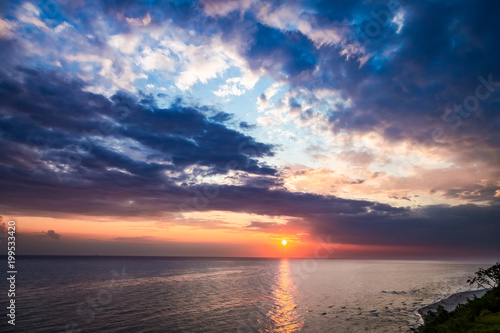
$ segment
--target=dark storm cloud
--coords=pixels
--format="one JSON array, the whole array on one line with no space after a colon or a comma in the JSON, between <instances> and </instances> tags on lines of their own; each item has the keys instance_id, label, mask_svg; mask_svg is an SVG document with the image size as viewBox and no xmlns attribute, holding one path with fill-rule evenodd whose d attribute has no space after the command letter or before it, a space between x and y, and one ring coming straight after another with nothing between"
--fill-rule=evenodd
<instances>
[{"instance_id":1,"label":"dark storm cloud","mask_svg":"<svg viewBox=\"0 0 500 333\"><path fill-rule=\"evenodd\" d=\"M252 69L259 69L263 68L272 72L276 70L284 72L291 75L298 75L305 71L312 71L316 64L315 49L312 42L305 36L299 32L285 32L259 24L257 24L256 32L252 36L253 40L251 46L245 54Z\"/></svg>"},{"instance_id":2,"label":"dark storm cloud","mask_svg":"<svg viewBox=\"0 0 500 333\"><path fill-rule=\"evenodd\" d=\"M332 221L334 217L328 218L324 217L316 226L322 225L323 233L331 234L336 241L358 244L378 244L441 247L453 247L473 250L478 249L500 251L500 246L497 241L497 236L500 231L500 226L495 218L500 212L500 206L480 207L470 204L451 207L447 206L432 206L420 209L403 218L396 216L365 216L354 219L350 217L336 217L336 222Z\"/></svg>"},{"instance_id":3,"label":"dark storm cloud","mask_svg":"<svg viewBox=\"0 0 500 333\"><path fill-rule=\"evenodd\" d=\"M4 159L9 159L15 166L16 154L10 154L14 149L25 155L39 155L38 159L17 159L17 164L27 163L39 167L53 163L65 163L64 158L82 160L80 167L102 172L108 167L116 167L138 175L157 175L163 170L177 170L193 165L207 166L215 173L226 173L230 168L257 174L273 175L277 170L260 163L255 159L273 155L271 146L257 142L252 138L217 123L230 118L230 114L220 113L209 119L205 114L208 108L193 106L184 108L178 99L169 109L158 109L151 96L137 100L133 97L119 92L109 100L102 96L82 91L84 84L76 82L66 82L52 73L25 73L22 83L3 76L0 82L0 96L2 103L0 118L1 140L5 141L2 148ZM104 146L100 140L112 138L119 140L130 139L141 144L145 152L158 158L157 162L133 159L119 152L119 147Z\"/></svg>"},{"instance_id":4,"label":"dark storm cloud","mask_svg":"<svg viewBox=\"0 0 500 333\"><path fill-rule=\"evenodd\" d=\"M206 209L227 210L275 216L294 216L306 222L301 223L301 232L306 232L313 241L319 236L330 235L334 242L354 244L384 245L467 249L473 255L480 251L500 251L500 246L497 241L497 236L500 232L500 226L496 217L500 212L500 205L485 206L469 205L452 206L431 206L415 209L393 207L389 205L359 200L348 200L335 197L310 194L242 187L219 187L219 195L208 202ZM253 222L249 227L265 229L262 223Z\"/></svg>"},{"instance_id":5,"label":"dark storm cloud","mask_svg":"<svg viewBox=\"0 0 500 333\"><path fill-rule=\"evenodd\" d=\"M304 81L304 77L300 77L298 83L312 89L331 86L329 80L335 80L340 88L353 102L353 107L343 112L333 112L331 118L333 131L343 130L364 132L384 128L385 137L392 142L405 139L419 142L432 141L432 129L442 127L453 138L460 137L464 140L479 139L477 143L499 146L493 143L498 137L498 101L500 97L500 86L494 86L489 98L481 101L477 111L471 113L465 109L460 115L456 112L442 119L447 108L454 110L454 104L462 104L468 96L474 96L476 87L481 83L478 76L485 78L492 74L493 81L500 81L500 67L496 56L500 50L496 42L500 25L496 15L500 8L498 3L492 1L474 2L401 2L401 8L404 12L404 24L398 34L392 25L383 28L378 36L359 40L372 56L360 69L353 61L341 61L334 55L335 47L319 49L320 74ZM376 13L389 10L381 4L370 9ZM456 132L450 130L458 121L463 128ZM451 149L461 149L452 142L447 142ZM479 91L486 93L486 86ZM472 104L473 98L467 101Z\"/></svg>"},{"instance_id":6,"label":"dark storm cloud","mask_svg":"<svg viewBox=\"0 0 500 333\"><path fill-rule=\"evenodd\" d=\"M195 106L182 106L179 99L168 109L158 109L150 98L138 99L121 92L109 98L83 91L84 85L80 82L68 82L53 73L23 71L23 81L17 81L3 76L0 81L0 160L3 206L9 212L23 207L29 211L47 211L96 215L103 214L137 214L147 207L153 211L174 210L182 203L191 200L191 192L174 184L189 182L191 177L221 174L225 174L230 170L240 170L249 174L273 176L277 171L256 159L273 155L272 146L260 143L249 137L215 122L204 115L212 109ZM142 208L125 205L128 201L138 199ZM274 182L262 179L261 186L269 186ZM131 158L130 153L140 154Z\"/></svg>"}]
</instances>

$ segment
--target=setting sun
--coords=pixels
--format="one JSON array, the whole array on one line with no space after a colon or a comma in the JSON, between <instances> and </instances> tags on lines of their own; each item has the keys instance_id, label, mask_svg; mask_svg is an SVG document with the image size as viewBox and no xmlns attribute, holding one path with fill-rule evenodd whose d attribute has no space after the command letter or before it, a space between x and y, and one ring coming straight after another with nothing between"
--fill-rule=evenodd
<instances>
[{"instance_id":1,"label":"setting sun","mask_svg":"<svg viewBox=\"0 0 500 333\"><path fill-rule=\"evenodd\" d=\"M282 242L281 242L283 246L286 246L287 244L287 240L282 240Z\"/></svg>"}]
</instances>

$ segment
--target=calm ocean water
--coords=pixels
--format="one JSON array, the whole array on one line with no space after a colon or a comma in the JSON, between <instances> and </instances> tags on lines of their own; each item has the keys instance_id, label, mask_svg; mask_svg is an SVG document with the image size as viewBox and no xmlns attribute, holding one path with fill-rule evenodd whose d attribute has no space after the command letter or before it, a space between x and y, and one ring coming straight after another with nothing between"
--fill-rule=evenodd
<instances>
[{"instance_id":1,"label":"calm ocean water","mask_svg":"<svg viewBox=\"0 0 500 333\"><path fill-rule=\"evenodd\" d=\"M294 332L406 332L417 320L415 309L456 292L468 290L467 277L485 265L450 262L352 260L305 260L301 259L277 260L113 258L84 258L75 257L61 259L22 258L18 260L18 276L16 298L16 330L7 327L5 314L0 325L0 331L25 332ZM1 297L0 303L2 310L6 308L5 297ZM7 286L3 281L1 290L8 290Z\"/></svg>"}]
</instances>

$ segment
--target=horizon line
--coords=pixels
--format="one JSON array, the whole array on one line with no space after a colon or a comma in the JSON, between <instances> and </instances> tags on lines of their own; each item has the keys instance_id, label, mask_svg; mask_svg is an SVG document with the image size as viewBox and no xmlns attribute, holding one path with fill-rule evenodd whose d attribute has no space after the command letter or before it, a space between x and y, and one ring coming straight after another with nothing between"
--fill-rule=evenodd
<instances>
[{"instance_id":1,"label":"horizon line","mask_svg":"<svg viewBox=\"0 0 500 333\"><path fill-rule=\"evenodd\" d=\"M361 257L357 258L326 258L304 257L269 257L233 256L235 257L227 256L161 256L139 255L91 255L49 254L17 254L16 258L30 258L34 259L38 258L57 259L83 258L90 259L145 259L167 259L194 260L198 259L213 260L227 259L236 260L274 260L291 259L295 260L300 259L304 260L308 259L319 260L373 260L396 261L456 261L467 262L490 261L498 261L498 259L488 258L365 258ZM8 255L0 254L0 257L8 257Z\"/></svg>"}]
</instances>

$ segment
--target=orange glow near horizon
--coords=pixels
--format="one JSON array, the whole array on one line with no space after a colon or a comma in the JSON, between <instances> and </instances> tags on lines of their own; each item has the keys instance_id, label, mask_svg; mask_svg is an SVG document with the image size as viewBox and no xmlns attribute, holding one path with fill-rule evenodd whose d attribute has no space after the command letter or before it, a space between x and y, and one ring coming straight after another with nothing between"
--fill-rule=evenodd
<instances>
[{"instance_id":1,"label":"orange glow near horizon","mask_svg":"<svg viewBox=\"0 0 500 333\"><path fill-rule=\"evenodd\" d=\"M215 254L204 249L222 248L227 249L232 248L231 252L233 256L264 257L304 257L308 256L307 244L295 238L294 246L290 247L290 236L285 237L276 233L249 229L245 225L216 228L185 225L176 225L154 221L144 221L134 218L109 217L105 218L93 218L77 216L72 216L56 218L46 217L21 216L16 218L17 224L22 233L36 235L40 237L49 230L53 230L60 237L58 241L47 239L53 248L60 248L62 253L66 253L68 247L74 247L74 244L88 244L88 248L93 248L96 241L100 244L108 244L110 248L116 248L121 250L111 251L115 255L119 251L123 251L124 244L129 244L136 249L142 249L150 255L172 255L170 249L174 247L188 249L184 244L192 244L191 249L195 248L207 256L221 256L220 251ZM191 250L186 250L185 255L193 255ZM106 253L96 250L96 254L106 255ZM127 255L132 253L122 253Z\"/></svg>"},{"instance_id":2,"label":"orange glow near horizon","mask_svg":"<svg viewBox=\"0 0 500 333\"><path fill-rule=\"evenodd\" d=\"M367 258L379 256L390 256L396 253L414 254L431 252L431 250L417 247L330 243L319 243L294 233L284 234L275 229L271 231L249 229L245 225L237 227L233 225L225 228L202 228L198 225L176 225L155 221L143 221L132 218L94 218L74 216L66 218L56 218L23 216L16 219L20 232L29 236L30 234L45 242L50 242L51 249L59 249L59 253L66 253L79 244L83 250L88 248L91 253L97 245L107 244L96 250L95 254L132 255L125 250L132 248L148 255L166 256L171 255L196 256L198 252L204 256L221 256L225 253L231 253L231 256L240 257L306 258ZM49 230L53 230L61 237L57 240L42 237Z\"/></svg>"}]
</instances>

